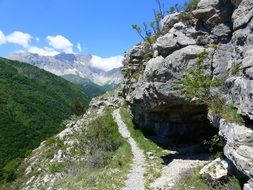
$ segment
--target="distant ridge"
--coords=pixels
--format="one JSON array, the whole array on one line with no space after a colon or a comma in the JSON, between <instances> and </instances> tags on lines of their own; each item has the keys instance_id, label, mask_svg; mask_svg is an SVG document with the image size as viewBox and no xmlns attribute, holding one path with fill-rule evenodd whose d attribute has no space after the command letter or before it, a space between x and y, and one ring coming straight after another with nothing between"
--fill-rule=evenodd
<instances>
[{"instance_id":1,"label":"distant ridge","mask_svg":"<svg viewBox=\"0 0 253 190\"><path fill-rule=\"evenodd\" d=\"M14 60L25 62L50 72L59 76L67 75L72 74L89 80L99 85L117 85L121 83L122 79L120 68L113 69L109 71L105 71L92 66L91 62L92 58L92 55L69 54L65 53L61 53L57 55L53 56L41 56L37 54L27 53L17 53L8 57L9 59Z\"/></svg>"}]
</instances>

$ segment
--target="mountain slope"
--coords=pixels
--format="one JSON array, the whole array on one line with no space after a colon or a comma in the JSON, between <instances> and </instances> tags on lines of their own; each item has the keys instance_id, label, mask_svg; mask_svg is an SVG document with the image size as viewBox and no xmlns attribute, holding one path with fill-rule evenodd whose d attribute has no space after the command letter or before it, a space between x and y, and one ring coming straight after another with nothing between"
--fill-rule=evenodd
<instances>
[{"instance_id":1,"label":"mountain slope","mask_svg":"<svg viewBox=\"0 0 253 190\"><path fill-rule=\"evenodd\" d=\"M78 85L82 91L83 92L85 92L89 98L90 98L104 94L107 90L107 88L94 83L88 79L83 78L78 76L79 75L68 74L70 75L63 75L62 77L67 80L73 83Z\"/></svg>"},{"instance_id":2,"label":"mountain slope","mask_svg":"<svg viewBox=\"0 0 253 190\"><path fill-rule=\"evenodd\" d=\"M71 106L79 97L86 107L88 103L86 95L82 93L78 87L67 81L59 77L25 63L0 58L0 140L0 179L3 179L3 174L6 180L11 180L12 176L12 167L20 160L17 158L23 158L26 154L28 152L38 146L42 141L63 129L61 125L62 121L71 115ZM10 161L10 164L6 164Z\"/></svg>"},{"instance_id":3,"label":"mountain slope","mask_svg":"<svg viewBox=\"0 0 253 190\"><path fill-rule=\"evenodd\" d=\"M120 69L121 68L113 69L110 71L106 71L93 67L92 60L92 55L69 54L63 53L53 56L41 56L37 54L27 53L18 53L10 56L9 59L25 62L50 72L59 76L67 75L71 74L76 75L83 78L88 79L95 83L99 85L118 85L122 81L122 77Z\"/></svg>"},{"instance_id":4,"label":"mountain slope","mask_svg":"<svg viewBox=\"0 0 253 190\"><path fill-rule=\"evenodd\" d=\"M115 84L109 85L111 84L103 85L103 86L93 83L91 80L80 77L77 75L70 74L68 75L63 75L62 77L67 80L79 86L83 93L84 92L90 99L96 96L97 96L101 95L118 87L119 86Z\"/></svg>"}]
</instances>

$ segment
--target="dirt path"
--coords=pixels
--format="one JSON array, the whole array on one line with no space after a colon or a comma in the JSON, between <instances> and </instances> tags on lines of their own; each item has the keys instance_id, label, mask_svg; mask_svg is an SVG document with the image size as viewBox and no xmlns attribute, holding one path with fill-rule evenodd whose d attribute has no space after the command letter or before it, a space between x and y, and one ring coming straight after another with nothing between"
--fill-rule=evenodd
<instances>
[{"instance_id":1,"label":"dirt path","mask_svg":"<svg viewBox=\"0 0 253 190\"><path fill-rule=\"evenodd\" d=\"M169 164L164 167L161 176L155 182L151 184L152 189L157 190L169 190L173 189L173 188L177 182L189 173L190 170L191 172L191 169L195 168L199 165L206 163L206 161L202 161L193 159L173 159Z\"/></svg>"},{"instance_id":2,"label":"dirt path","mask_svg":"<svg viewBox=\"0 0 253 190\"><path fill-rule=\"evenodd\" d=\"M132 152L134 156L132 166L131 172L128 174L128 178L126 182L125 181L125 186L121 189L124 190L144 190L144 180L145 166L144 168L145 160L145 156L142 150L138 147L136 142L135 141L131 136L124 122L122 121L119 108L113 112L113 116L118 125L120 134L125 138L126 138L129 143L131 146Z\"/></svg>"}]
</instances>

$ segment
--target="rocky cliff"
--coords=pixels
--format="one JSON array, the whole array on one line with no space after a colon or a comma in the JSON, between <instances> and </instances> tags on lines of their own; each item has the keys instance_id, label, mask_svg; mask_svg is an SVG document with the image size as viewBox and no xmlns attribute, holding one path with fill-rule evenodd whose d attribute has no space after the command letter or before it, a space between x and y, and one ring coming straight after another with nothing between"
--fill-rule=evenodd
<instances>
[{"instance_id":1,"label":"rocky cliff","mask_svg":"<svg viewBox=\"0 0 253 190\"><path fill-rule=\"evenodd\" d=\"M225 155L233 162L235 167L249 177L249 182L244 185L244 189L253 189L253 58L253 0L201 0L198 5L195 11L184 13L176 13L166 16L162 21L161 25L162 35L150 47L148 43L142 42L136 45L126 53L124 61L124 66L122 70L124 74L123 89L123 94L128 103L131 107L134 117L135 122L141 126L152 129L156 134L162 138L168 138L180 135L189 136L192 138L201 138L207 130L212 133L212 125L218 126L220 135L224 137L226 144L224 148ZM204 60L206 71L213 78L225 78L224 86L219 91L226 103L235 106L238 113L244 120L243 124L237 124L232 121L228 121L221 117L211 116L206 105L197 103L194 99L187 98L183 96L181 91L175 88L174 85L180 83L185 76L187 70L194 69L198 56L203 52L208 52Z\"/></svg>"}]
</instances>

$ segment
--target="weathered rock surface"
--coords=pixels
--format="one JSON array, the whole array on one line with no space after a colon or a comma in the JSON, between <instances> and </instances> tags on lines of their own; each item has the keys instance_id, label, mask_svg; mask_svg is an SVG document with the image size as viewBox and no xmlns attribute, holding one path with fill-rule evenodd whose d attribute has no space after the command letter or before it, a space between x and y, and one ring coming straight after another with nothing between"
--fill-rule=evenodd
<instances>
[{"instance_id":1,"label":"weathered rock surface","mask_svg":"<svg viewBox=\"0 0 253 190\"><path fill-rule=\"evenodd\" d=\"M224 148L224 153L234 164L238 169L251 178L253 178L253 145L252 147L253 141L253 127L252 123L244 125L240 125L232 123L228 123L221 119L219 128L220 128L219 134L225 138L226 142L226 144Z\"/></svg>"},{"instance_id":2,"label":"weathered rock surface","mask_svg":"<svg viewBox=\"0 0 253 190\"><path fill-rule=\"evenodd\" d=\"M217 158L210 163L204 166L200 171L200 175L203 177L207 178L214 183L218 182L227 178L229 173L230 173L233 168L231 167L233 167L229 160L224 160L220 158Z\"/></svg>"},{"instance_id":3,"label":"weathered rock surface","mask_svg":"<svg viewBox=\"0 0 253 190\"><path fill-rule=\"evenodd\" d=\"M134 47L135 51L131 50L125 56L123 71L125 72L123 84L123 95L131 107L134 115L134 119L137 124L144 127L152 129L156 134L162 138L167 138L185 134L189 137L196 138L196 134L205 131L210 130L210 126L207 117L208 113L205 105L198 105L195 101L183 97L180 91L175 89L175 85L181 80L186 69L193 68L196 62L197 55L205 50L209 56L203 61L208 69L205 71L215 77L225 78L225 87L221 92L224 96L227 102L234 105L245 119L246 123L240 126L232 123L228 123L221 119L215 122L220 126L220 134L226 139L226 145L224 148L225 155L234 163L236 167L251 179L245 187L249 189L252 185L253 161L252 146L253 148L253 128L251 124L253 119L253 18L253 1L249 0L201 0L197 9L190 14L189 13L182 15L178 13L166 16L162 22L162 29L163 35L158 38L151 49L144 45L145 43L138 44L138 48Z\"/></svg>"}]
</instances>

